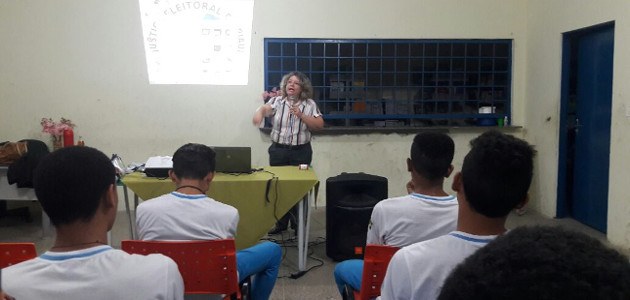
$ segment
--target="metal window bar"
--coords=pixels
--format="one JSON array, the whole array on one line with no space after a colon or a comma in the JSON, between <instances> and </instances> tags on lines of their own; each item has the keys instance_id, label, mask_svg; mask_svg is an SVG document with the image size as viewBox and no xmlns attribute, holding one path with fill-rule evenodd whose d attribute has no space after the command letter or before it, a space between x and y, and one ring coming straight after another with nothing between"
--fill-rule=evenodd
<instances>
[{"instance_id":1,"label":"metal window bar","mask_svg":"<svg viewBox=\"0 0 630 300\"><path fill-rule=\"evenodd\" d=\"M510 115L511 87L511 40L373 40L279 39L265 39L265 85L267 89L277 86L283 74L297 69L307 74L312 80L316 99L330 126L380 126L389 121L397 126L453 125L468 126L478 126L475 120L481 118L502 118ZM480 116L478 109L484 105L494 106L497 112Z\"/></svg>"}]
</instances>

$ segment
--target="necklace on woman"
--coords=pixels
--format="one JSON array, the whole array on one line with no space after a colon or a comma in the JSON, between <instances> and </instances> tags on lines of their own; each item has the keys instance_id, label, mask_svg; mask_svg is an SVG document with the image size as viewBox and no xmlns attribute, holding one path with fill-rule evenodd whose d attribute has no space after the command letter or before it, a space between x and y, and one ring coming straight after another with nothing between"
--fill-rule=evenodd
<instances>
[{"instance_id":1,"label":"necklace on woman","mask_svg":"<svg viewBox=\"0 0 630 300\"><path fill-rule=\"evenodd\" d=\"M49 249L73 248L74 247L85 246L95 244L106 245L106 244L98 240L95 240L97 241L81 243L64 245L55 245Z\"/></svg>"},{"instance_id":2,"label":"necklace on woman","mask_svg":"<svg viewBox=\"0 0 630 300\"><path fill-rule=\"evenodd\" d=\"M182 185L184 186L177 187L175 191L177 191L184 188L190 188L195 189L201 193L201 194L205 194L205 192L200 188L195 186L187 185Z\"/></svg>"}]
</instances>

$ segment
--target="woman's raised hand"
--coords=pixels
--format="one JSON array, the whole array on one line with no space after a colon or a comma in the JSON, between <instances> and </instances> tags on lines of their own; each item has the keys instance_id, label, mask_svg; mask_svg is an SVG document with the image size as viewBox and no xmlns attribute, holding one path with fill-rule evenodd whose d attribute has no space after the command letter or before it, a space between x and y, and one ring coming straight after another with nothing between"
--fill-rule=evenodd
<instances>
[{"instance_id":1,"label":"woman's raised hand","mask_svg":"<svg viewBox=\"0 0 630 300\"><path fill-rule=\"evenodd\" d=\"M265 101L273 97L279 96L282 94L280 90L276 87L275 87L270 91L265 91L262 93L262 97Z\"/></svg>"}]
</instances>

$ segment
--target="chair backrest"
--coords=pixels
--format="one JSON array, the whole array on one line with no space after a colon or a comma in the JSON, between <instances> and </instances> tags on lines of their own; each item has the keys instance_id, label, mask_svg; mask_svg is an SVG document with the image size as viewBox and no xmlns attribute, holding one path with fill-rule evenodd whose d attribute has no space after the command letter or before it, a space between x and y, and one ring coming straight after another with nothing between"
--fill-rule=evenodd
<instances>
[{"instance_id":1,"label":"chair backrest","mask_svg":"<svg viewBox=\"0 0 630 300\"><path fill-rule=\"evenodd\" d=\"M388 265L392 257L400 248L396 247L381 245L375 245L367 244L364 257L364 263L362 275L361 289L360 291L357 299L366 300L380 296L381 290L381 285L384 279Z\"/></svg>"},{"instance_id":2,"label":"chair backrest","mask_svg":"<svg viewBox=\"0 0 630 300\"><path fill-rule=\"evenodd\" d=\"M149 241L127 240L121 241L121 249L132 254L140 254L147 255L153 253L159 253L169 257L175 261L184 280L185 294L224 294L229 295L236 294L239 290L236 265L236 254L235 243L233 239L198 241Z\"/></svg>"},{"instance_id":3,"label":"chair backrest","mask_svg":"<svg viewBox=\"0 0 630 300\"><path fill-rule=\"evenodd\" d=\"M4 268L21 262L35 258L37 255L36 249L34 243L0 243L0 268Z\"/></svg>"}]
</instances>

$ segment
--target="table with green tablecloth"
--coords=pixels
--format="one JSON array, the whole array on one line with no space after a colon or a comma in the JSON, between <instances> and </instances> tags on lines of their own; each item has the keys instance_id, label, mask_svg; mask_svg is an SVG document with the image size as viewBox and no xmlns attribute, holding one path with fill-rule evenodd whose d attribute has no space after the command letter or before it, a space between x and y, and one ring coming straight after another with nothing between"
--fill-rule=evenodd
<instances>
[{"instance_id":1,"label":"table with green tablecloth","mask_svg":"<svg viewBox=\"0 0 630 300\"><path fill-rule=\"evenodd\" d=\"M216 173L209 189L208 196L218 201L231 205L239 211L239 223L237 228L236 245L239 250L253 245L259 241L275 223L277 219L287 213L291 207L300 202L298 217L298 235L299 269L304 271L308 244L308 230L310 226L310 203L314 202L319 184L316 174L312 169L301 170L296 166L283 166L281 167L266 167L250 174L236 174ZM164 194L172 192L175 188L175 184L168 178L164 179L151 177L146 177L145 173L135 172L122 177L122 183L124 184L125 200L132 238L136 237L130 211L127 187L134 192L134 207L138 205L138 198L148 200Z\"/></svg>"}]
</instances>

